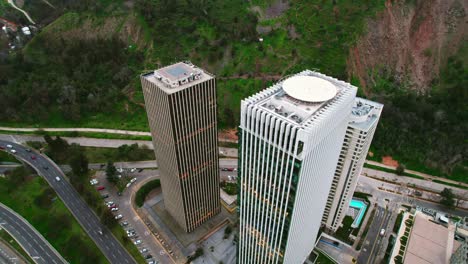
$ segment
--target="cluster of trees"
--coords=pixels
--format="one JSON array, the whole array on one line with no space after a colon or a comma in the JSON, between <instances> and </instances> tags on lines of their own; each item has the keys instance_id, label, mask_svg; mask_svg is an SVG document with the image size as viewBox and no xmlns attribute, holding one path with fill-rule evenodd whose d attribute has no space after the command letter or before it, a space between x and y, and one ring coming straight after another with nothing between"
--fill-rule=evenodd
<instances>
[{"instance_id":1,"label":"cluster of trees","mask_svg":"<svg viewBox=\"0 0 468 264\"><path fill-rule=\"evenodd\" d=\"M390 77L385 81L380 83L380 87L375 87L376 91L372 99L384 103L383 115L376 132L372 146L377 154L384 155L391 155L396 159L405 163L409 168L424 171L429 173L450 175L453 180L468 181L463 175L467 175L467 161L468 149L465 137L468 126L468 94L466 90L468 83L468 73L460 60L450 58L447 67L441 74L441 78L428 95L420 95L403 88L404 84L398 82ZM432 171L425 168L432 168Z\"/></svg>"},{"instance_id":2,"label":"cluster of trees","mask_svg":"<svg viewBox=\"0 0 468 264\"><path fill-rule=\"evenodd\" d=\"M4 121L40 122L51 118L78 121L84 116L100 113L112 113L117 111L116 105L125 98L123 90L138 74L132 69L132 65L141 61L142 57L139 52L126 50L126 46L119 38L67 41L61 38L57 39L46 34L37 36L22 52L8 57L4 62L0 61L0 98L2 98L2 107L0 111L0 119Z\"/></svg>"}]
</instances>

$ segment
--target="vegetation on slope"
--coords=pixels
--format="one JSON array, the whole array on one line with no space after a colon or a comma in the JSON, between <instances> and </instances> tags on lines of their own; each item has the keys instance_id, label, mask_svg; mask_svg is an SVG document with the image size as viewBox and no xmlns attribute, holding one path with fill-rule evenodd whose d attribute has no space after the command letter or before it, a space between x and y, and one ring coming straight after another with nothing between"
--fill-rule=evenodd
<instances>
[{"instance_id":1,"label":"vegetation on slope","mask_svg":"<svg viewBox=\"0 0 468 264\"><path fill-rule=\"evenodd\" d=\"M233 128L239 121L240 100L266 87L281 77L307 68L313 69L356 84L355 78L346 75L346 62L349 51L362 33L366 20L384 8L384 0L363 2L358 4L354 1L293 0L280 8L282 2L274 0L231 1L217 0L210 1L196 0L136 0L133 8L120 1L85 1L68 9L71 11L45 29L21 52L0 63L0 97L5 98L5 106L0 111L0 122L4 125L76 126L105 127L139 130L148 130L143 98L137 74L180 60L190 59L194 63L218 75L219 128ZM438 175L447 175L461 181L466 173L466 144L460 133L466 130L466 91L466 66L457 59L449 62L440 80L434 80L433 93L424 96L413 94L405 82L392 79L391 74L375 68L376 75L380 76L369 90L369 97L385 104L384 113L373 144L377 158L389 154L412 169ZM126 24L130 16L136 19L135 25Z\"/></svg>"},{"instance_id":2,"label":"vegetation on slope","mask_svg":"<svg viewBox=\"0 0 468 264\"><path fill-rule=\"evenodd\" d=\"M42 234L57 250L65 259L71 263L108 263L106 259L94 243L87 235L62 202L44 180L36 175L26 167L19 167L5 178L0 178L0 201L22 216Z\"/></svg>"}]
</instances>

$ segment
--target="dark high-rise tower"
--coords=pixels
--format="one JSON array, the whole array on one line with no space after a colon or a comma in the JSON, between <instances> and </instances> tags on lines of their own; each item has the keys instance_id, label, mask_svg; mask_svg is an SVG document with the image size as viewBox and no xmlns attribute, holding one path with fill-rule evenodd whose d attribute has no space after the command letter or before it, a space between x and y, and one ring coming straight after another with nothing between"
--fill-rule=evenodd
<instances>
[{"instance_id":1,"label":"dark high-rise tower","mask_svg":"<svg viewBox=\"0 0 468 264\"><path fill-rule=\"evenodd\" d=\"M217 132L216 94L215 77L207 72L189 63L180 62L142 75L141 77L146 109L154 147L160 173L163 196L166 209L181 227L190 232L214 215L220 212L219 174Z\"/></svg>"}]
</instances>

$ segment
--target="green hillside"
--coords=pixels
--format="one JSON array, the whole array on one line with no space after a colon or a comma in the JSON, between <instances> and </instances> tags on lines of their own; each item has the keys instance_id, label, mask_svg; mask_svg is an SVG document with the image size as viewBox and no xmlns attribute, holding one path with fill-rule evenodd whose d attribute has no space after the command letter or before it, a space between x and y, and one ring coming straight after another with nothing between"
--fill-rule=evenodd
<instances>
[{"instance_id":1,"label":"green hillside","mask_svg":"<svg viewBox=\"0 0 468 264\"><path fill-rule=\"evenodd\" d=\"M384 9L384 0L369 1L341 0L295 0L291 1L261 0L246 1L242 0L207 0L65 1L55 0L56 4L61 4L63 15L43 29L23 50L0 62L0 97L4 106L0 109L0 124L10 126L101 127L136 130L148 130L143 99L138 74L180 60L189 60L217 75L218 83L219 127L224 128L235 127L239 120L240 100L266 87L283 76L306 69L314 69L359 86L356 77L347 75L347 62L348 54L359 37L366 33L364 25ZM463 131L467 131L466 86L467 76L465 47L441 71L445 77L435 78L433 90L424 95L412 93L411 84L393 78L392 73L376 69L376 80L367 96L385 104L384 114L374 140L373 149L377 158L388 154L411 168L436 174L445 174L466 182L466 142ZM34 6L24 8L34 14Z\"/></svg>"}]
</instances>

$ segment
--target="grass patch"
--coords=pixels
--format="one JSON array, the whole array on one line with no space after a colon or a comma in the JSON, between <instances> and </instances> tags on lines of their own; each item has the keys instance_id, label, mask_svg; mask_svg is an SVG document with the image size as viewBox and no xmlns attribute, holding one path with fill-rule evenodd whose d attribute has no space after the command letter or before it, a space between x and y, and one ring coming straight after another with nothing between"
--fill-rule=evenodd
<instances>
[{"instance_id":1,"label":"grass patch","mask_svg":"<svg viewBox=\"0 0 468 264\"><path fill-rule=\"evenodd\" d=\"M0 163L3 162L10 162L19 163L18 160L15 159L13 155L6 151L0 151Z\"/></svg>"},{"instance_id":2,"label":"grass patch","mask_svg":"<svg viewBox=\"0 0 468 264\"><path fill-rule=\"evenodd\" d=\"M399 229L400 228L403 217L404 212L402 211L401 210L397 217L393 228L393 232L398 233Z\"/></svg>"},{"instance_id":3,"label":"grass patch","mask_svg":"<svg viewBox=\"0 0 468 264\"><path fill-rule=\"evenodd\" d=\"M85 137L90 138L113 139L136 140L152 141L151 136L137 135L116 134L114 133L92 132L84 132L62 131L46 131L42 130L30 131L14 131L0 130L0 134L7 134L30 135L38 135L43 136L47 135L51 136L72 137Z\"/></svg>"},{"instance_id":4,"label":"grass patch","mask_svg":"<svg viewBox=\"0 0 468 264\"><path fill-rule=\"evenodd\" d=\"M421 176L412 174L405 172L404 171L403 175L398 175L395 169L391 169L383 167L365 163L364 166L364 167L377 170L386 172L395 174L399 176L404 176L413 178L418 179L424 180L425 178Z\"/></svg>"},{"instance_id":5,"label":"grass patch","mask_svg":"<svg viewBox=\"0 0 468 264\"><path fill-rule=\"evenodd\" d=\"M147 196L151 191L160 186L160 181L161 180L157 179L149 182L142 186L137 192L135 198L135 202L138 207L141 207L143 204Z\"/></svg>"},{"instance_id":6,"label":"grass patch","mask_svg":"<svg viewBox=\"0 0 468 264\"><path fill-rule=\"evenodd\" d=\"M442 184L449 186L450 186L462 189L468 190L468 187L463 186L458 184L451 183L440 180L435 179L431 181Z\"/></svg>"},{"instance_id":7,"label":"grass patch","mask_svg":"<svg viewBox=\"0 0 468 264\"><path fill-rule=\"evenodd\" d=\"M11 246L13 249L30 263L34 263L34 262L27 252L24 251L24 250L12 236L4 230L2 229L0 229L0 240L1 240L5 243Z\"/></svg>"},{"instance_id":8,"label":"grass patch","mask_svg":"<svg viewBox=\"0 0 468 264\"><path fill-rule=\"evenodd\" d=\"M353 222L353 218L350 216L345 216L342 222L342 226L338 228L335 234L336 237L341 240L349 244L353 243L352 242L349 238L351 232L355 229L351 227L351 226Z\"/></svg>"},{"instance_id":9,"label":"grass patch","mask_svg":"<svg viewBox=\"0 0 468 264\"><path fill-rule=\"evenodd\" d=\"M233 182L229 182L224 181L220 182L220 186L227 194L232 195L236 195L238 192L237 183Z\"/></svg>"},{"instance_id":10,"label":"grass patch","mask_svg":"<svg viewBox=\"0 0 468 264\"><path fill-rule=\"evenodd\" d=\"M65 259L71 263L109 263L95 244L88 236L63 203L43 179L37 176L32 176L33 172L23 166L12 172L12 175L5 178L0 178L0 201L22 216L44 236L49 242Z\"/></svg>"},{"instance_id":11,"label":"grass patch","mask_svg":"<svg viewBox=\"0 0 468 264\"><path fill-rule=\"evenodd\" d=\"M111 148L89 147L83 147L85 155L90 162L95 163L101 163L109 161L134 161L151 160L155 160L155 156L153 150L147 148L146 146L140 147L135 144L133 145L123 145L118 148Z\"/></svg>"},{"instance_id":12,"label":"grass patch","mask_svg":"<svg viewBox=\"0 0 468 264\"><path fill-rule=\"evenodd\" d=\"M315 263L318 264L335 264L336 262L330 258L328 256L317 250L318 256Z\"/></svg>"}]
</instances>

